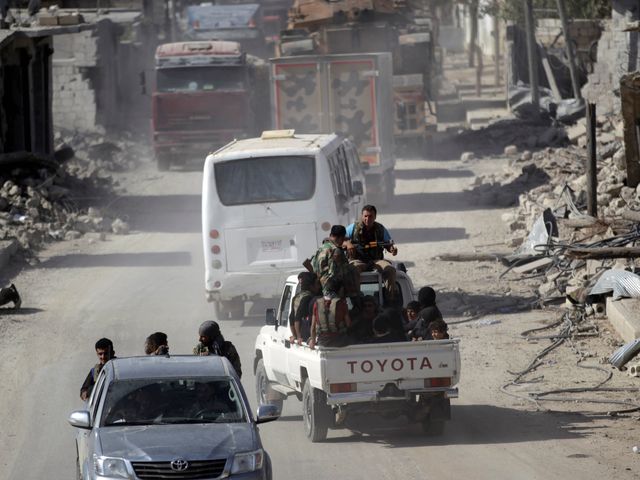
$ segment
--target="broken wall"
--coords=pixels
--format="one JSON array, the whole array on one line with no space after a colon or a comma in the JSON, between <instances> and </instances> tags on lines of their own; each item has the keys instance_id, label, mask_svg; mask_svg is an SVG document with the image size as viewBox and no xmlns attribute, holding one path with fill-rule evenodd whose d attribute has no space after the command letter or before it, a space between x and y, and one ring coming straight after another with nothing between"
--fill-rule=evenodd
<instances>
[{"instance_id":1,"label":"broken wall","mask_svg":"<svg viewBox=\"0 0 640 480\"><path fill-rule=\"evenodd\" d=\"M599 115L620 113L620 98L619 93L620 79L624 74L638 70L640 59L638 44L639 32L625 32L624 30L634 22L640 21L640 3L636 0L612 0L612 17L610 21L604 21L605 27L597 47L597 62L594 66L594 71L589 77L588 83L583 89L583 95L589 102L597 104Z\"/></svg>"},{"instance_id":2,"label":"broken wall","mask_svg":"<svg viewBox=\"0 0 640 480\"><path fill-rule=\"evenodd\" d=\"M81 131L147 130L150 114L149 99L141 92L139 74L153 58L151 53L155 42L151 41L136 42L131 39L136 37L133 25L120 25L106 19L98 22L96 30L54 37L54 67L53 99L54 125L59 128Z\"/></svg>"}]
</instances>

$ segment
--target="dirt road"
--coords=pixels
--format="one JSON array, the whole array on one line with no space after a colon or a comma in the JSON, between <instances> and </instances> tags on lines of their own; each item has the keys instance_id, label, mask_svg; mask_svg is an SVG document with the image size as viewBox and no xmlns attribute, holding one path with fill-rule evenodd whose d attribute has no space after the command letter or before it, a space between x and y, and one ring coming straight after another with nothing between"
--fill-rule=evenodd
<instances>
[{"instance_id":1,"label":"dirt road","mask_svg":"<svg viewBox=\"0 0 640 480\"><path fill-rule=\"evenodd\" d=\"M113 205L129 214L134 233L91 244L84 240L54 245L42 254L40 266L24 270L14 279L24 293L24 309L18 314L0 316L0 479L73 478L75 470L74 430L65 422L69 411L81 407L77 390L95 359L92 347L97 337L113 338L117 355L142 354L144 337L157 329L167 332L172 353L190 353L200 321L212 318L212 307L204 302L200 223L200 172L157 173L150 167L129 177L131 195ZM331 432L327 443L313 445L304 438L299 401L287 400L281 420L261 427L264 442L273 459L274 479L399 478L413 479L462 478L485 479L637 478L639 456L630 456L630 445L620 445L603 434L611 425L576 415L555 415L533 412L530 406L501 394L498 387L508 376L506 370L519 362L513 347L518 331L540 322L540 313L496 315L502 323L481 328L460 326L451 331L462 340L463 369L459 400L454 401L453 419L442 439L426 439L412 426L379 430L360 436L347 432ZM461 191L479 174L501 169L502 160L482 160L468 165L459 162L403 161L399 165L396 203L378 216L391 231L400 247L400 258L406 260L418 285L430 283L440 290L463 289L483 301L517 293L496 281L496 265L445 264L431 259L437 253L469 250L503 241L502 211L480 206ZM253 342L262 320L258 315L222 322L223 334L238 346L245 368L243 382L255 409L254 379L251 371ZM12 272L2 272L3 280L8 281Z\"/></svg>"}]
</instances>

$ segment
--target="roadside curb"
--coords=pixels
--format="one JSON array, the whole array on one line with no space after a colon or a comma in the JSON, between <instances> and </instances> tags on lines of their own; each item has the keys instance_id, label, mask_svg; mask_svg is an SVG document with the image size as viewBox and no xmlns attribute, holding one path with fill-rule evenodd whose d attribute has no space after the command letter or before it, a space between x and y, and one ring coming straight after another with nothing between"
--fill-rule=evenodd
<instances>
[{"instance_id":1,"label":"roadside curb","mask_svg":"<svg viewBox=\"0 0 640 480\"><path fill-rule=\"evenodd\" d=\"M615 301L607 297L606 306L607 317L618 334L622 337L625 342L630 342L640 337L640 299L626 298Z\"/></svg>"},{"instance_id":2,"label":"roadside curb","mask_svg":"<svg viewBox=\"0 0 640 480\"><path fill-rule=\"evenodd\" d=\"M0 270L4 268L9 262L13 256L17 253L18 249L18 242L14 239L9 240L0 241Z\"/></svg>"}]
</instances>

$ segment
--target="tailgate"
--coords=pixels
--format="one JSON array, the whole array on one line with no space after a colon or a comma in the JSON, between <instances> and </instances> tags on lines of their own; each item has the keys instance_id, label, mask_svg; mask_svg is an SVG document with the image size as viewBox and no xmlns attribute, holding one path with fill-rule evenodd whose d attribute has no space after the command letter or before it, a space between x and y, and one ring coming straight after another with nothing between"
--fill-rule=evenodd
<instances>
[{"instance_id":1,"label":"tailgate","mask_svg":"<svg viewBox=\"0 0 640 480\"><path fill-rule=\"evenodd\" d=\"M316 223L308 223L244 228L229 228L224 231L227 256L227 272L243 272L264 270L273 272L274 268L293 268L300 267L307 256L317 248Z\"/></svg>"},{"instance_id":2,"label":"tailgate","mask_svg":"<svg viewBox=\"0 0 640 480\"><path fill-rule=\"evenodd\" d=\"M432 378L450 378L452 387L459 381L459 352L457 340L441 341L404 342L382 344L358 345L327 351L325 355L325 386L329 391L329 384L338 383L349 383L368 384L369 388L379 384L381 390L388 383L405 383L408 388L418 388L424 385L419 381Z\"/></svg>"}]
</instances>

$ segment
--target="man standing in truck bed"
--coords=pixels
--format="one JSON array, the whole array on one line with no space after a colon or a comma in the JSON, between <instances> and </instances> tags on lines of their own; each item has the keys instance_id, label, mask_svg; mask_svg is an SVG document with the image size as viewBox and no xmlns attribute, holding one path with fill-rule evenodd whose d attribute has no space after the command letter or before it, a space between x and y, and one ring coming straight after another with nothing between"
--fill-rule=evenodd
<instances>
[{"instance_id":1,"label":"man standing in truck bed","mask_svg":"<svg viewBox=\"0 0 640 480\"><path fill-rule=\"evenodd\" d=\"M382 224L376 222L377 210L374 205L364 205L361 220L348 226L346 230L347 242L347 248L351 262L360 272L376 270L383 275L388 300L392 301L396 299L398 292L396 281L396 271L390 261L384 259L384 251L386 250L394 256L398 252L388 231Z\"/></svg>"}]
</instances>

